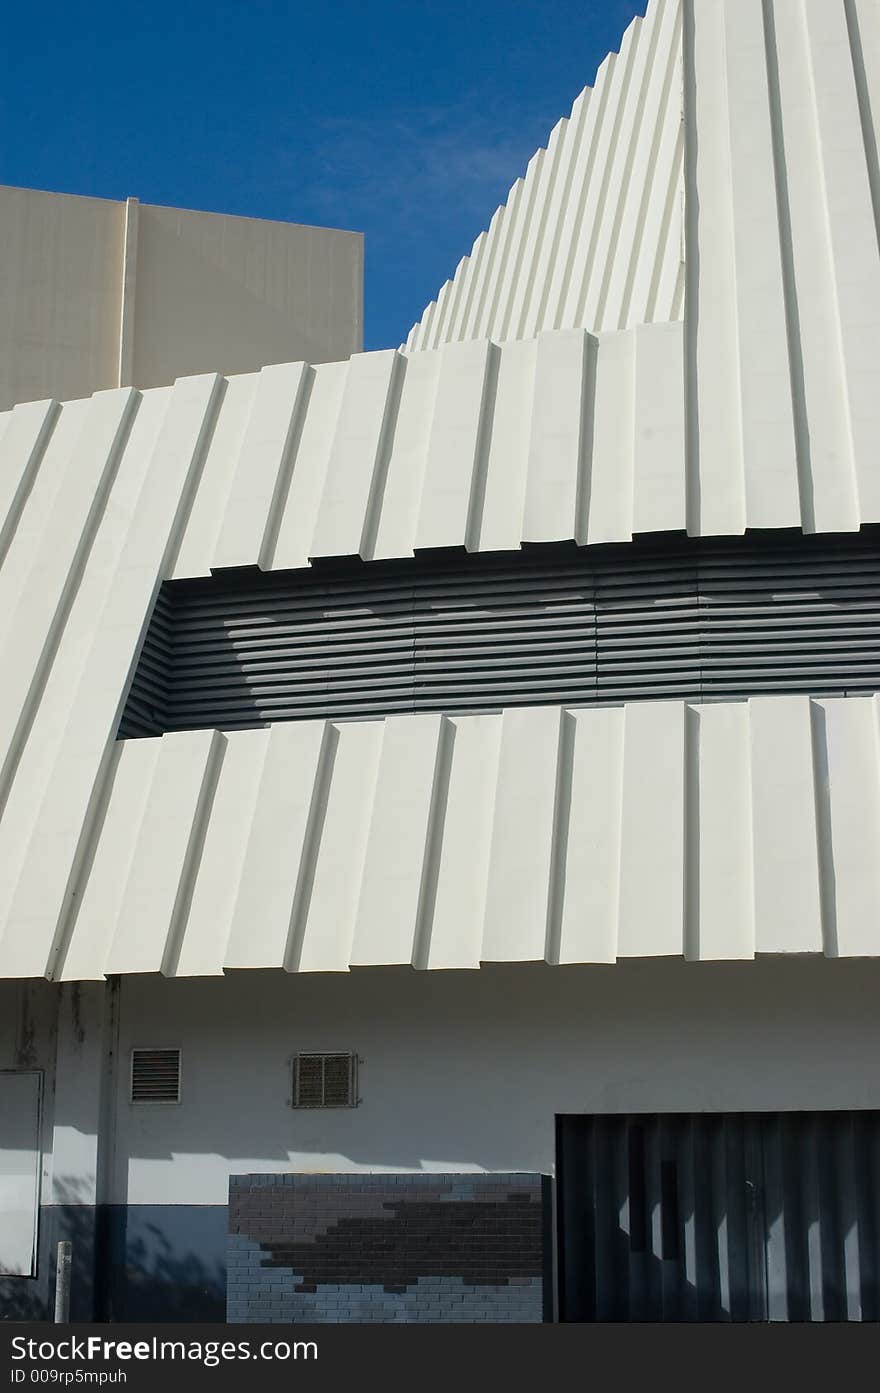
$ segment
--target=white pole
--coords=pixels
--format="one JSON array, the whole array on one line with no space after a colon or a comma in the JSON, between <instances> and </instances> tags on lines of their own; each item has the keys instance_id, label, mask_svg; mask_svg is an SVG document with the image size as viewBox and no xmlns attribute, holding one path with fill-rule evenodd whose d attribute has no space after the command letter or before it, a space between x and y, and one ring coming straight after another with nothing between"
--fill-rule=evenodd
<instances>
[{"instance_id":1,"label":"white pole","mask_svg":"<svg viewBox=\"0 0 880 1393\"><path fill-rule=\"evenodd\" d=\"M72 1246L71 1241L60 1241L57 1246L54 1323L69 1323Z\"/></svg>"}]
</instances>

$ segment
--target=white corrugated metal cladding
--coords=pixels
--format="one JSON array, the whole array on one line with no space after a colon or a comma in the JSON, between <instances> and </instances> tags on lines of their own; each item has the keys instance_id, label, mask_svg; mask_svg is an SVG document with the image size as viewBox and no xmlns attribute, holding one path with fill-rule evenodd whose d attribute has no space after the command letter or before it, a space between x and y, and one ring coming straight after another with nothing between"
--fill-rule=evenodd
<instances>
[{"instance_id":1,"label":"white corrugated metal cladding","mask_svg":"<svg viewBox=\"0 0 880 1393\"><path fill-rule=\"evenodd\" d=\"M484 336L496 339L527 338L546 330L585 326L597 331L681 319L684 293L683 234L684 149L682 101L682 13L680 4L655 0L623 35L619 54L611 53L600 65L593 88L585 88L550 135L546 149L538 150L489 224L409 334L405 347L411 351Z\"/></svg>"},{"instance_id":2,"label":"white corrugated metal cladding","mask_svg":"<svg viewBox=\"0 0 880 1393\"><path fill-rule=\"evenodd\" d=\"M408 716L338 725L315 721L233 733L198 732L116 743L118 719L160 581L233 566L293 569L320 557L392 558L439 546L492 552L540 541L610 542L667 530L710 536L766 527L837 533L880 521L880 282L877 111L880 89L880 8L871 0L653 0L520 183L408 340L407 352L364 353L343 364L277 366L240 378L195 377L152 391L117 390L72 403L21 405L0 420L0 975L87 978L118 972L212 973L239 966L331 971L374 962L457 968L497 960L597 961L656 954L737 958L760 952L880 952L880 729L875 699L773 698L705 706L666 702L593 710L527 709L485 716Z\"/></svg>"}]
</instances>

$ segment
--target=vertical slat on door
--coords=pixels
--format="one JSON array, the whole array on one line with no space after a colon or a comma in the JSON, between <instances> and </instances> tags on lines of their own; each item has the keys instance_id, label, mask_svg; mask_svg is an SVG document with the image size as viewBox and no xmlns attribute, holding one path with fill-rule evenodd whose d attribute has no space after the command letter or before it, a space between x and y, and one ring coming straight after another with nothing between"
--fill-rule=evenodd
<instances>
[{"instance_id":1,"label":"vertical slat on door","mask_svg":"<svg viewBox=\"0 0 880 1393\"><path fill-rule=\"evenodd\" d=\"M659 1131L659 1118L645 1118L645 1167L647 1206L647 1239L648 1261L646 1270L648 1319L658 1321L663 1319L662 1254L662 1200Z\"/></svg>"},{"instance_id":2,"label":"vertical slat on door","mask_svg":"<svg viewBox=\"0 0 880 1393\"><path fill-rule=\"evenodd\" d=\"M627 1321L633 1320L630 1309L628 1275L631 1257L628 1236L625 1230L628 1188L628 1167L627 1118L618 1117L613 1120L611 1148L613 1182L614 1186L612 1211L614 1219L611 1256L612 1266L611 1273L616 1291L613 1319Z\"/></svg>"},{"instance_id":3,"label":"vertical slat on door","mask_svg":"<svg viewBox=\"0 0 880 1393\"><path fill-rule=\"evenodd\" d=\"M751 1218L754 1211L755 1198L749 1203L749 1195L755 1196L755 1191L748 1190L747 1181L754 1185L746 1164L746 1144L745 1119L742 1115L726 1119L725 1152L727 1176L727 1250L730 1290L731 1319L736 1322L747 1321L752 1318L751 1277L756 1255L750 1252L749 1241Z\"/></svg>"},{"instance_id":4,"label":"vertical slat on door","mask_svg":"<svg viewBox=\"0 0 880 1393\"><path fill-rule=\"evenodd\" d=\"M767 1280L767 1313L769 1321L784 1321L788 1319L788 1270L786 1244L789 1216L787 1212L785 1187L783 1175L783 1128L786 1121L781 1117L769 1117L763 1125L763 1175L764 1183L763 1210L765 1253Z\"/></svg>"},{"instance_id":5,"label":"vertical slat on door","mask_svg":"<svg viewBox=\"0 0 880 1393\"><path fill-rule=\"evenodd\" d=\"M766 1321L767 1307L763 1152L761 1119L748 1114L744 1120L744 1175L746 1231L743 1246L748 1261L748 1321Z\"/></svg>"},{"instance_id":6,"label":"vertical slat on door","mask_svg":"<svg viewBox=\"0 0 880 1393\"><path fill-rule=\"evenodd\" d=\"M713 1233L713 1257L717 1270L717 1319L727 1321L732 1320L732 1286L730 1248L731 1229L728 1197L728 1140L727 1119L722 1117L713 1120L710 1137L711 1157L711 1217Z\"/></svg>"},{"instance_id":7,"label":"vertical slat on door","mask_svg":"<svg viewBox=\"0 0 880 1393\"><path fill-rule=\"evenodd\" d=\"M592 1117L559 1120L559 1182L562 1209L560 1306L562 1319L566 1321L591 1321L596 1318L597 1238L595 1226L596 1196L596 1136L599 1123Z\"/></svg>"},{"instance_id":8,"label":"vertical slat on door","mask_svg":"<svg viewBox=\"0 0 880 1393\"><path fill-rule=\"evenodd\" d=\"M681 1265L681 1319L690 1322L698 1320L699 1275L698 1271L699 1245L706 1229L704 1207L697 1204L697 1190L702 1200L711 1187L707 1183L709 1173L705 1164L705 1156L698 1156L700 1145L705 1143L709 1119L688 1117L681 1119L678 1141L679 1173L679 1199L682 1240ZM703 1262L703 1275L707 1276Z\"/></svg>"},{"instance_id":9,"label":"vertical slat on door","mask_svg":"<svg viewBox=\"0 0 880 1393\"><path fill-rule=\"evenodd\" d=\"M858 1214L858 1198L855 1145L855 1121L852 1115L842 1115L835 1136L835 1168L838 1179L841 1256L841 1275L843 1279L842 1301L843 1309L841 1318L850 1321L863 1320L861 1292L861 1259Z\"/></svg>"},{"instance_id":10,"label":"vertical slat on door","mask_svg":"<svg viewBox=\"0 0 880 1393\"><path fill-rule=\"evenodd\" d=\"M820 1225L821 1231L823 1298L826 1320L839 1321L846 1320L845 1279L843 1268L843 1248L841 1222L842 1178L836 1164L836 1140L845 1115L832 1113L818 1116L816 1120Z\"/></svg>"},{"instance_id":11,"label":"vertical slat on door","mask_svg":"<svg viewBox=\"0 0 880 1393\"><path fill-rule=\"evenodd\" d=\"M629 1262L628 1239L621 1226L621 1215L625 1201L627 1182L626 1120L623 1116L604 1119L597 1132L596 1198L597 1259L596 1263L597 1285L596 1319L600 1321L628 1321L628 1272Z\"/></svg>"},{"instance_id":12,"label":"vertical slat on door","mask_svg":"<svg viewBox=\"0 0 880 1393\"><path fill-rule=\"evenodd\" d=\"M650 1259L648 1237L650 1216L647 1207L645 1164L645 1139L644 1126L641 1119L631 1119L627 1128L627 1229L629 1245L629 1320L642 1321L652 1318L647 1303L647 1270Z\"/></svg>"},{"instance_id":13,"label":"vertical slat on door","mask_svg":"<svg viewBox=\"0 0 880 1393\"><path fill-rule=\"evenodd\" d=\"M880 1128L876 1113L854 1114L854 1145L856 1182L858 1201L858 1222L862 1319L868 1321L880 1321Z\"/></svg>"},{"instance_id":14,"label":"vertical slat on door","mask_svg":"<svg viewBox=\"0 0 880 1393\"><path fill-rule=\"evenodd\" d=\"M781 1123L786 1249L787 1320L796 1322L809 1321L809 1303L806 1276L808 1269L807 1236L803 1198L803 1162L801 1138L804 1131L805 1119L800 1113L782 1116Z\"/></svg>"},{"instance_id":15,"label":"vertical slat on door","mask_svg":"<svg viewBox=\"0 0 880 1393\"><path fill-rule=\"evenodd\" d=\"M673 1116L658 1120L658 1148L660 1171L660 1230L661 1234L660 1271L662 1320L667 1321L683 1320L684 1272L684 1248L681 1218L681 1146L683 1119Z\"/></svg>"},{"instance_id":16,"label":"vertical slat on door","mask_svg":"<svg viewBox=\"0 0 880 1393\"><path fill-rule=\"evenodd\" d=\"M594 1257L596 1280L596 1299L591 1318L597 1321L614 1320L613 1243L617 1220L612 1201L614 1193L613 1176L613 1154L611 1142L611 1130L613 1119L595 1118L593 1179L594 1191L592 1198L595 1218Z\"/></svg>"},{"instance_id":17,"label":"vertical slat on door","mask_svg":"<svg viewBox=\"0 0 880 1393\"><path fill-rule=\"evenodd\" d=\"M824 1291L822 1276L822 1246L819 1202L820 1194L815 1119L809 1117L806 1121L800 1141L803 1171L804 1226L806 1238L807 1266L805 1274L805 1288L808 1298L808 1320L821 1321L825 1320Z\"/></svg>"}]
</instances>

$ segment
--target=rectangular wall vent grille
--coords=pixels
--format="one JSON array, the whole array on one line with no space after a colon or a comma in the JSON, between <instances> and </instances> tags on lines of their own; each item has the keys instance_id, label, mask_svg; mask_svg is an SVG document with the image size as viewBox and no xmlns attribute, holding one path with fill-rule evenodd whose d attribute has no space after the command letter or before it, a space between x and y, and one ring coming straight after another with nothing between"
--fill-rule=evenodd
<instances>
[{"instance_id":1,"label":"rectangular wall vent grille","mask_svg":"<svg viewBox=\"0 0 880 1393\"><path fill-rule=\"evenodd\" d=\"M546 546L511 554L424 556L391 563L334 562L295 572L230 571L207 579L167 582L159 595L120 728L123 738L189 729L227 729L300 719L374 718L401 712L473 712L514 706L665 699L726 700L777 692L844 695L880 690L880 546L875 532L846 537L760 536L710 540L670 538L603 547Z\"/></svg>"},{"instance_id":2,"label":"rectangular wall vent grille","mask_svg":"<svg viewBox=\"0 0 880 1393\"><path fill-rule=\"evenodd\" d=\"M131 1058L131 1102L136 1103L178 1103L180 1099L180 1051L176 1049L134 1049Z\"/></svg>"},{"instance_id":3,"label":"rectangular wall vent grille","mask_svg":"<svg viewBox=\"0 0 880 1393\"><path fill-rule=\"evenodd\" d=\"M301 1108L327 1108L350 1107L356 1105L356 1056L350 1053L305 1053L297 1055L294 1060L293 1077L293 1106Z\"/></svg>"}]
</instances>

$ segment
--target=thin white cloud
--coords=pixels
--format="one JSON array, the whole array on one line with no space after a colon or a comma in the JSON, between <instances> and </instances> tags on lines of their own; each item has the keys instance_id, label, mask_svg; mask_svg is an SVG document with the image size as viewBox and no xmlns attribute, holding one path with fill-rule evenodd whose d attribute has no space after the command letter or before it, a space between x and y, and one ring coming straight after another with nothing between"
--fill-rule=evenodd
<instances>
[{"instance_id":1,"label":"thin white cloud","mask_svg":"<svg viewBox=\"0 0 880 1393\"><path fill-rule=\"evenodd\" d=\"M464 216L473 221L474 237L487 222L539 142L549 134L527 137L523 131L541 129L540 117L518 105L516 112L488 108L474 99L448 107L416 107L364 122L330 118L320 123L325 136L312 152L318 180L310 195L313 202L323 207L329 220L343 215L348 222L380 209L390 235L414 236L442 225L453 211L456 221Z\"/></svg>"}]
</instances>

